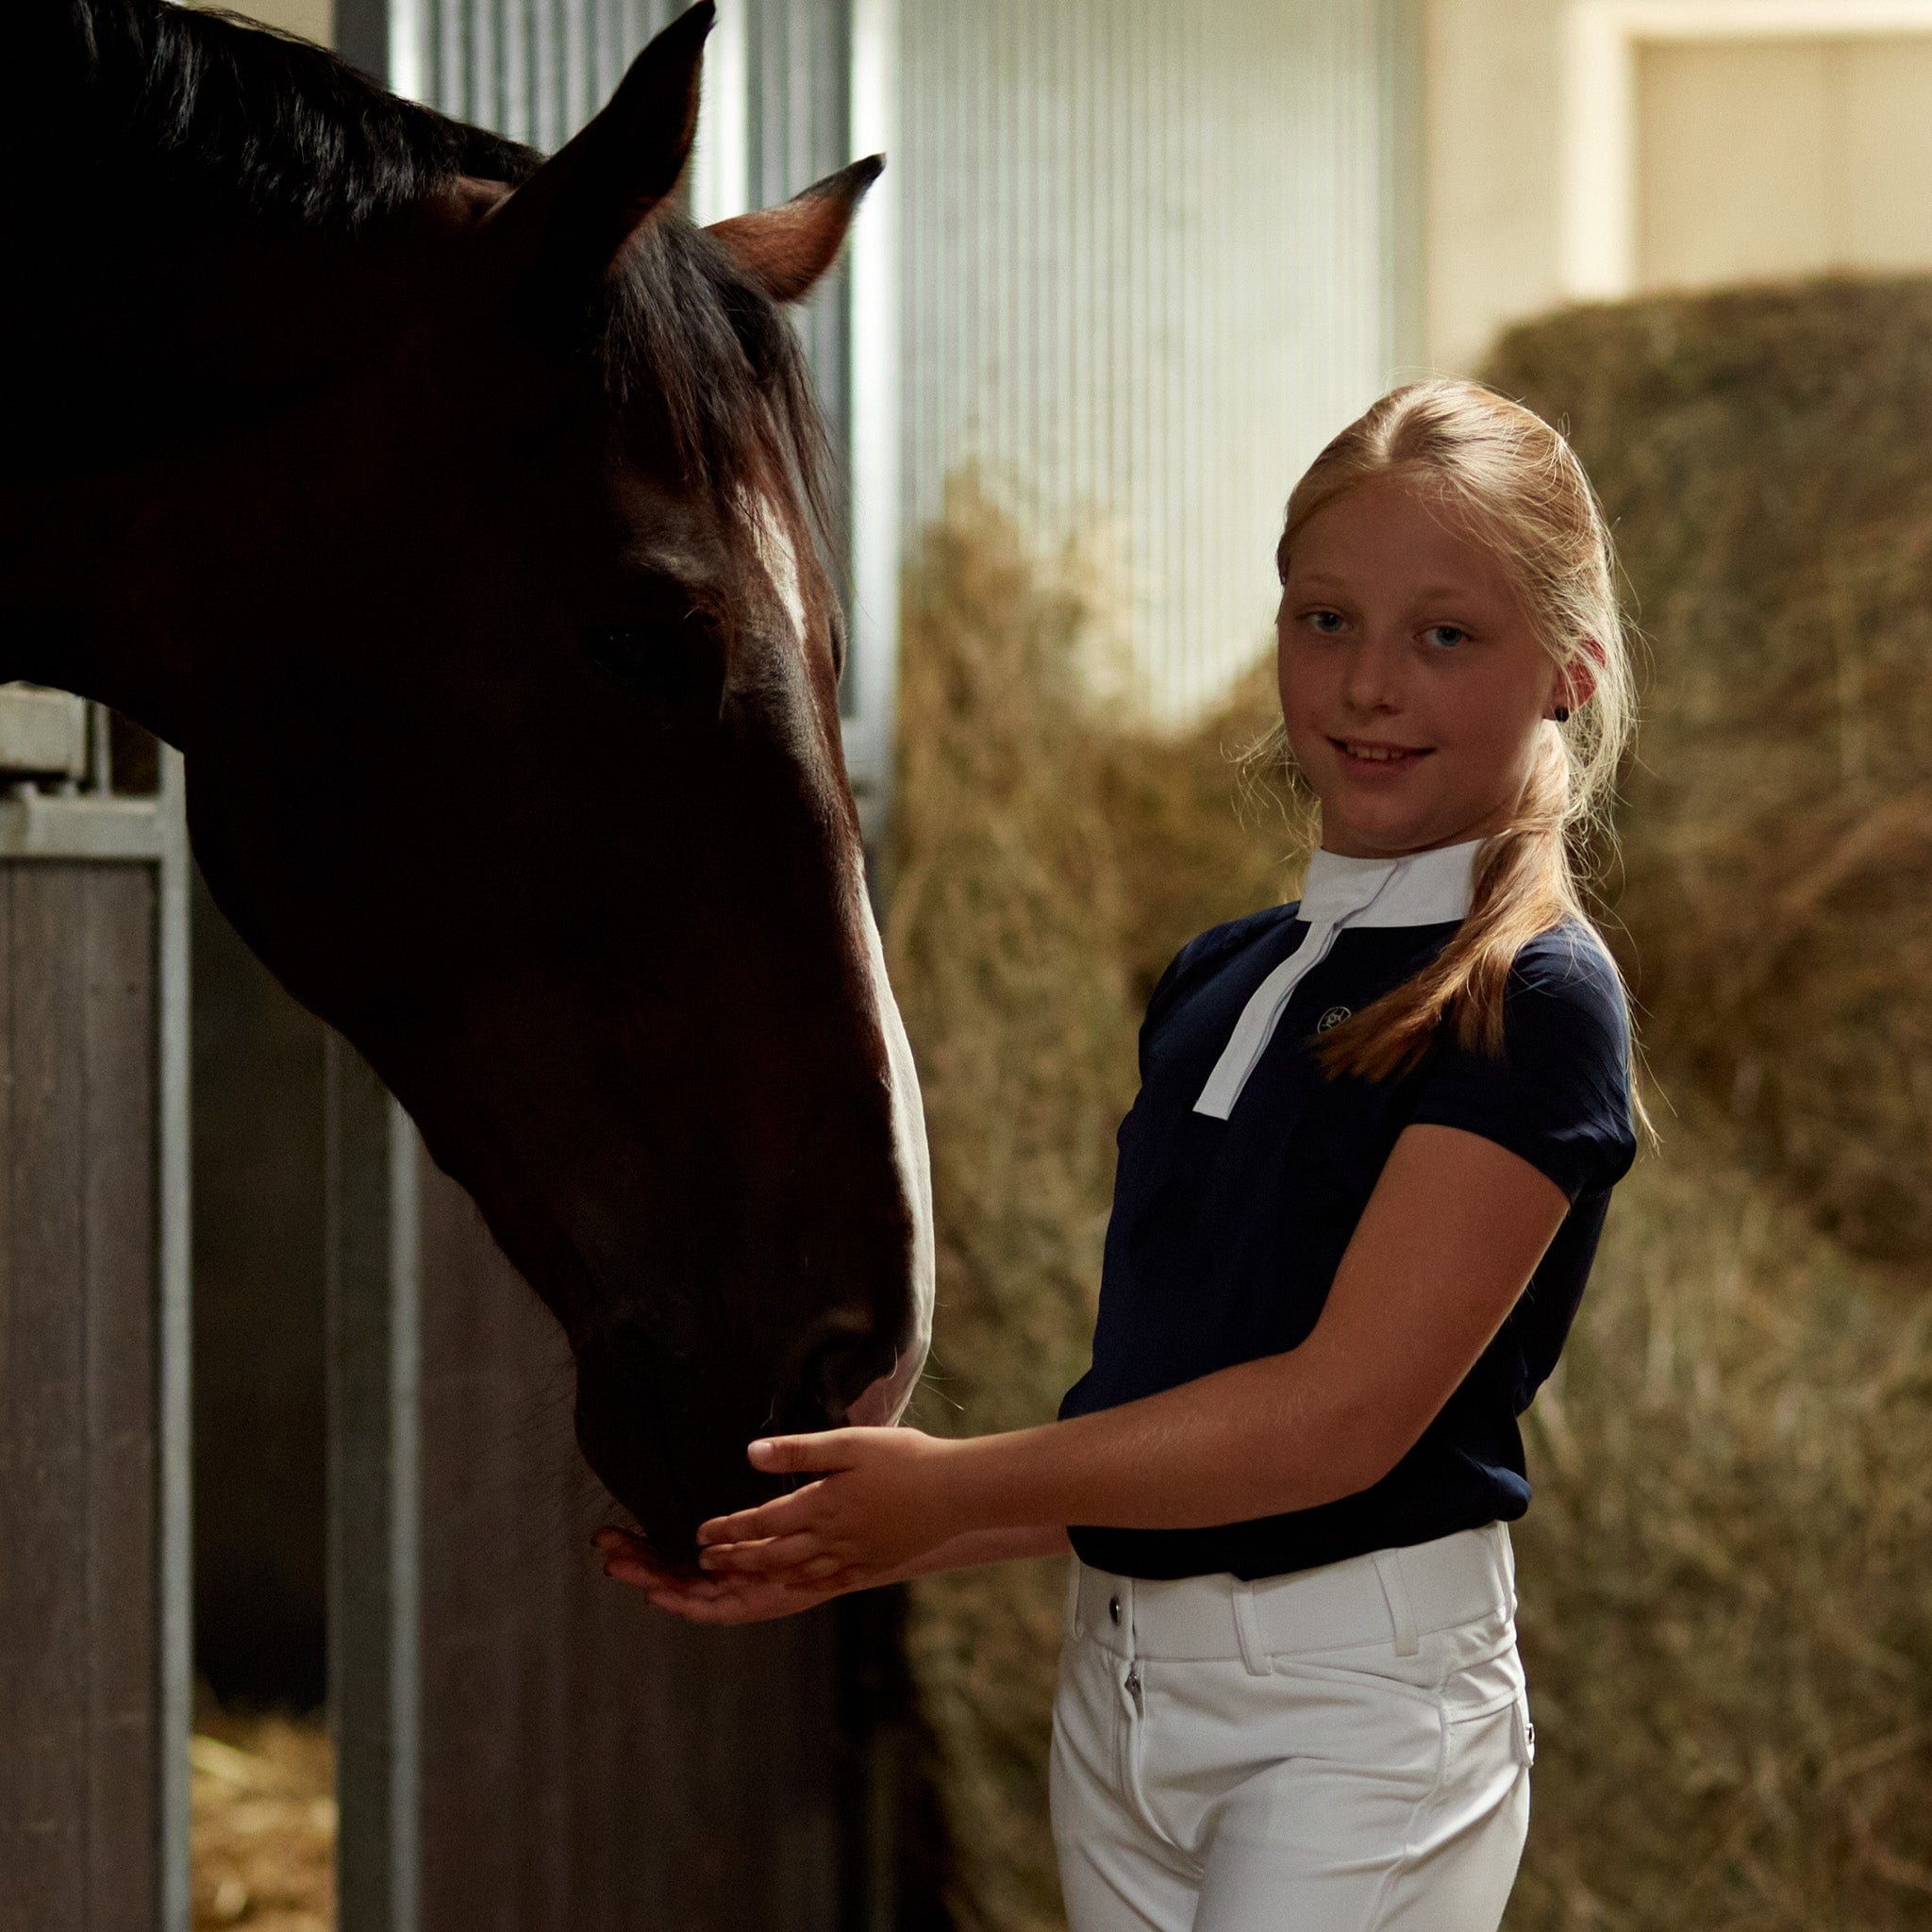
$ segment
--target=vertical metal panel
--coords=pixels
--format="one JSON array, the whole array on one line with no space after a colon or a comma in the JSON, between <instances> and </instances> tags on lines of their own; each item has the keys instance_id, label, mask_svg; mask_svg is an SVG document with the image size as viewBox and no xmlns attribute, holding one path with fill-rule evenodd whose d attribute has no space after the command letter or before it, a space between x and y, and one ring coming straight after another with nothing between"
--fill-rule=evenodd
<instances>
[{"instance_id":1,"label":"vertical metal panel","mask_svg":"<svg viewBox=\"0 0 1932 1932\"><path fill-rule=\"evenodd\" d=\"M8 1068L5 1241L7 1273L0 1324L0 1522L5 1522L8 1559L0 1569L0 1707L10 1715L0 1732L0 1924L8 1932L86 1932L88 1870L88 1629L84 1541L76 1532L86 1514L83 1237L76 1176L85 1172L84 1046L80 1008L85 875L79 868L5 868Z\"/></svg>"},{"instance_id":2,"label":"vertical metal panel","mask_svg":"<svg viewBox=\"0 0 1932 1932\"><path fill-rule=\"evenodd\" d=\"M0 1924L10 1932L139 1932L187 1927L185 1595L181 1569L184 1492L161 1441L185 1366L161 1357L183 1336L163 1293L178 1229L163 1208L175 1164L158 1158L158 1136L169 1117L158 1088L180 1071L158 1046L159 888L153 865L52 861L0 865L0 1520L7 1531L0 1593Z\"/></svg>"},{"instance_id":3,"label":"vertical metal panel","mask_svg":"<svg viewBox=\"0 0 1932 1932\"><path fill-rule=\"evenodd\" d=\"M891 158L887 174L863 205L848 245L846 423L851 594L848 661L841 701L845 722L845 750L869 847L877 845L890 808L897 696L901 436L899 335L898 173ZM853 156L896 152L897 0L856 0L851 11L849 131Z\"/></svg>"},{"instance_id":4,"label":"vertical metal panel","mask_svg":"<svg viewBox=\"0 0 1932 1932\"><path fill-rule=\"evenodd\" d=\"M419 1897L419 1498L417 1477L418 1268L415 1130L372 1072L339 1036L330 1034L325 1048L325 1093L327 1241L329 1576L328 1674L340 1822L336 1875L341 1923L353 1932L414 1932Z\"/></svg>"},{"instance_id":5,"label":"vertical metal panel","mask_svg":"<svg viewBox=\"0 0 1932 1932\"><path fill-rule=\"evenodd\" d=\"M157 1494L158 1465L157 1249L157 892L150 868L105 868L84 880L80 996L85 1064L81 1225L84 1248L86 1503L80 1529L87 1600L83 1626L90 1642L88 1719L90 1780L87 1874L90 1932L150 1926L158 1898L160 1755L182 1747L164 1728L159 1678L158 1513L138 1507Z\"/></svg>"},{"instance_id":6,"label":"vertical metal panel","mask_svg":"<svg viewBox=\"0 0 1932 1932\"><path fill-rule=\"evenodd\" d=\"M1265 645L1274 605L1273 549L1288 488L1324 441L1385 387L1391 369L1391 210L1396 60L1413 29L1391 19L1400 0L1060 0L1047 8L1024 0L901 0L899 192L904 247L902 327L907 427L902 502L908 528L936 515L944 476L969 459L987 464L1050 536L1117 526L1142 701L1159 717L1182 717L1213 698Z\"/></svg>"},{"instance_id":7,"label":"vertical metal panel","mask_svg":"<svg viewBox=\"0 0 1932 1932\"><path fill-rule=\"evenodd\" d=\"M186 1932L190 1912L188 1740L190 1715L185 858L179 756L163 752L142 797L114 794L105 713L90 718L88 774L46 789L16 784L0 804L0 1929Z\"/></svg>"},{"instance_id":8,"label":"vertical metal panel","mask_svg":"<svg viewBox=\"0 0 1932 1932\"><path fill-rule=\"evenodd\" d=\"M158 1456L155 1489L157 1618L155 1716L158 1734L158 1846L160 1921L165 1932L188 1932L192 1907L191 1790L186 1743L192 1722L192 1321L191 1082L190 858L186 825L184 763L181 752L164 744L158 749L155 796L158 1019L154 1049L158 1082L155 1168L158 1184L155 1353Z\"/></svg>"}]
</instances>

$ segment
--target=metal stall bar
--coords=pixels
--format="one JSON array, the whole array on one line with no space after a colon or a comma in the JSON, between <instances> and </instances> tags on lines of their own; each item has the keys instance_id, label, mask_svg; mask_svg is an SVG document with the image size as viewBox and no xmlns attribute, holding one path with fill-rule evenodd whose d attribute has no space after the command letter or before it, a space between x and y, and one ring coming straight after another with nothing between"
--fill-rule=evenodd
<instances>
[{"instance_id":1,"label":"metal stall bar","mask_svg":"<svg viewBox=\"0 0 1932 1932\"><path fill-rule=\"evenodd\" d=\"M346 1932L416 1932L421 1913L420 1508L418 1457L420 1140L407 1116L355 1049L331 1029L325 1036L324 1088L327 1426L327 1701L336 1762L338 1924ZM336 50L353 64L400 92L459 114L488 109L474 90L494 86L492 22L468 18L479 9L443 0L392 6L390 0L336 0ZM503 53L506 83L526 89L526 4L509 7Z\"/></svg>"},{"instance_id":2,"label":"metal stall bar","mask_svg":"<svg viewBox=\"0 0 1932 1932\"><path fill-rule=\"evenodd\" d=\"M417 1407L419 1358L418 1137L406 1115L356 1051L331 1030L325 1038L325 1098L328 1442L328 1692L339 1809L337 1884L339 1922L346 1932L411 1932L418 1922L420 1858L420 1515L417 1474Z\"/></svg>"},{"instance_id":3,"label":"metal stall bar","mask_svg":"<svg viewBox=\"0 0 1932 1932\"><path fill-rule=\"evenodd\" d=\"M115 792L106 713L69 695L8 686L0 694L0 1520L7 1531L0 1600L0 1932L188 1932L191 1912L188 1745L192 1717L187 859L179 757L163 750L153 789L136 796Z\"/></svg>"}]
</instances>

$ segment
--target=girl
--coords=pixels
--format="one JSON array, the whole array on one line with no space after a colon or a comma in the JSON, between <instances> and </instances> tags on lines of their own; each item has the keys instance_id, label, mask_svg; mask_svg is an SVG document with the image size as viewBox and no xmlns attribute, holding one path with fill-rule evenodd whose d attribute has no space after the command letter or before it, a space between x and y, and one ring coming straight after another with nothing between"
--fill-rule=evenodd
<instances>
[{"instance_id":1,"label":"girl","mask_svg":"<svg viewBox=\"0 0 1932 1932\"><path fill-rule=\"evenodd\" d=\"M1566 841L1600 810L1632 724L1631 678L1605 524L1573 451L1536 415L1474 384L1438 380L1395 391L1338 436L1294 489L1279 547L1278 680L1287 754L1319 806L1321 835L1301 899L1217 927L1185 945L1154 991L1141 1038L1141 1090L1124 1126L1091 1364L1049 1425L970 1440L862 1427L751 1444L757 1468L824 1474L779 1499L703 1525L705 1578L678 1579L617 1531L601 1533L608 1571L693 1621L740 1622L929 1570L1073 1550L1049 1783L1066 1907L1073 1932L1259 1932L1264 1926L1482 1932L1501 1920L1525 1834L1533 1734L1517 1645L1509 1522L1530 1500L1517 1420L1555 1364L1588 1274L1610 1191L1635 1156L1627 1012L1617 973L1580 904Z\"/></svg>"}]
</instances>

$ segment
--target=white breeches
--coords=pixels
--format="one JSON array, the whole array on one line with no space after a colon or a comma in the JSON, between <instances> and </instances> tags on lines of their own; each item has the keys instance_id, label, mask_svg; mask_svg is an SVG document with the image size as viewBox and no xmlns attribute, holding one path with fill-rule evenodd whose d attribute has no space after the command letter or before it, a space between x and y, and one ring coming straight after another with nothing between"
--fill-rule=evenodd
<instances>
[{"instance_id":1,"label":"white breeches","mask_svg":"<svg viewBox=\"0 0 1932 1932\"><path fill-rule=\"evenodd\" d=\"M1226 1573L1160 1582L1123 1577L1072 1560L1050 1766L1052 1818L1070 1932L1495 1932L1514 1880L1527 1827L1534 1736L1516 1637L1513 1556L1505 1525L1497 1522L1420 1545L1374 1552L1309 1571L1246 1583Z\"/></svg>"}]
</instances>

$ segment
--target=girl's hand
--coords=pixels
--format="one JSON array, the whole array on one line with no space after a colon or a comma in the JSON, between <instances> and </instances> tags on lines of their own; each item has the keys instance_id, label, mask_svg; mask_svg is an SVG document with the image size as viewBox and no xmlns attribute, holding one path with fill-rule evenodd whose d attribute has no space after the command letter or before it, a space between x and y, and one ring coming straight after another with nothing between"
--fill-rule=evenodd
<instances>
[{"instance_id":1,"label":"girl's hand","mask_svg":"<svg viewBox=\"0 0 1932 1932\"><path fill-rule=\"evenodd\" d=\"M620 1529L607 1526L591 1540L604 1556L606 1575L645 1591L655 1607L693 1623L724 1625L768 1620L808 1609L866 1584L853 1572L829 1566L809 1566L816 1574L808 1577L803 1569L770 1576L745 1575L695 1576L665 1567L643 1541Z\"/></svg>"},{"instance_id":2,"label":"girl's hand","mask_svg":"<svg viewBox=\"0 0 1932 1932\"><path fill-rule=\"evenodd\" d=\"M768 1473L822 1471L822 1478L766 1504L700 1524L700 1563L707 1571L730 1575L797 1574L808 1582L854 1572L873 1582L949 1540L966 1525L954 1520L947 1466L959 1445L908 1426L843 1428L754 1442L746 1453L754 1466Z\"/></svg>"}]
</instances>

